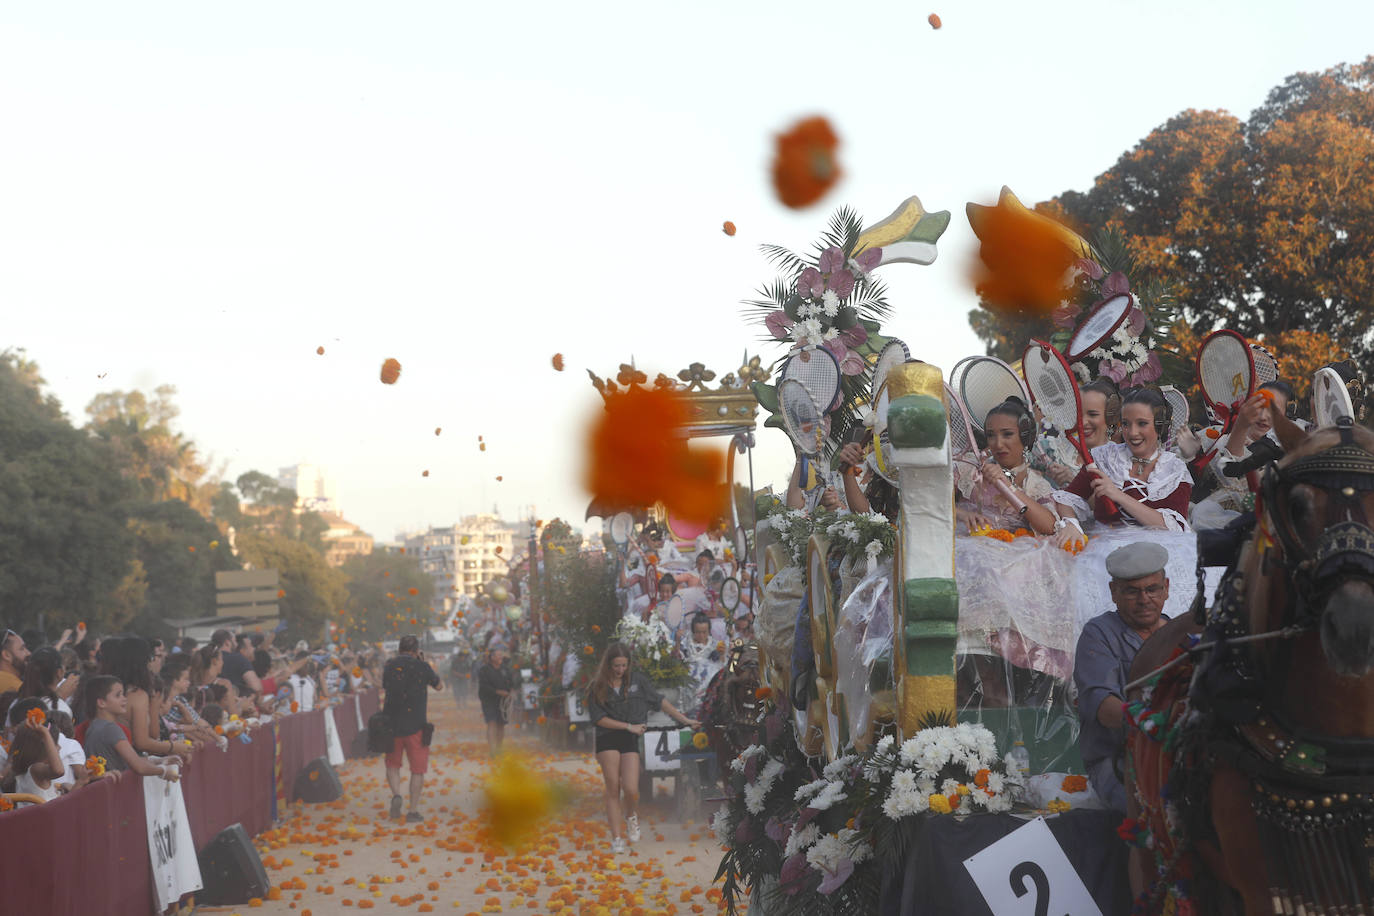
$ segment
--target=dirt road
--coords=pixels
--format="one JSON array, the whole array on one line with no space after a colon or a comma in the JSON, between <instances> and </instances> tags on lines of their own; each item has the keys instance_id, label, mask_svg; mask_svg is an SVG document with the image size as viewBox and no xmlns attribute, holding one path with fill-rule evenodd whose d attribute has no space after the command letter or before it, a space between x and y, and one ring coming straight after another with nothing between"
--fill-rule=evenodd
<instances>
[{"instance_id":1,"label":"dirt road","mask_svg":"<svg viewBox=\"0 0 1374 916\"><path fill-rule=\"evenodd\" d=\"M429 717L437 726L424 795L424 824L386 820L387 790L380 758L354 759L338 769L345 795L335 803L292 806L278 826L255 839L274 889L268 900L235 906L200 906L199 913L340 914L362 909L388 912L622 914L694 914L718 912L719 892L710 886L720 855L706 823L677 823L667 781L658 781L658 797L642 807L643 838L627 855L612 855L601 798L601 777L590 750L556 750L526 729L508 731L508 745L521 754L535 781L561 786L563 802L547 814L519 848L502 850L491 843L483 813L484 782L492 773L476 701L459 706L448 692L431 694Z\"/></svg>"}]
</instances>

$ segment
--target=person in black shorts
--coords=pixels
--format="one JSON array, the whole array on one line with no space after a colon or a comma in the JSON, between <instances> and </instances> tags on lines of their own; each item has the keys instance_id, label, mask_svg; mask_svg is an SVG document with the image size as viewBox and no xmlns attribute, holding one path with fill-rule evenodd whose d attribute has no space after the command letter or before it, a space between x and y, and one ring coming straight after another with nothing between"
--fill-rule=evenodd
<instances>
[{"instance_id":1,"label":"person in black shorts","mask_svg":"<svg viewBox=\"0 0 1374 916\"><path fill-rule=\"evenodd\" d=\"M384 704L382 712L392 725L393 747L385 756L386 779L392 794L389 814L392 819L399 818L402 805L400 768L403 753L408 762L411 774L409 787L410 809L406 819L410 822L423 822L419 808L433 727L427 723L427 689L442 690L442 681L431 665L425 661L416 636L407 634L400 639L398 655L386 663L383 676Z\"/></svg>"},{"instance_id":2,"label":"person in black shorts","mask_svg":"<svg viewBox=\"0 0 1374 916\"><path fill-rule=\"evenodd\" d=\"M506 712L509 707L508 699L514 688L510 672L504 667L508 653L503 646L498 645L488 649L488 658L478 671L478 695L486 728L490 754L494 757L500 753L504 736L504 729L507 722Z\"/></svg>"},{"instance_id":3,"label":"person in black shorts","mask_svg":"<svg viewBox=\"0 0 1374 916\"><path fill-rule=\"evenodd\" d=\"M696 729L701 723L684 715L659 693L652 683L642 672L632 669L630 652L618 642L608 646L588 689L587 706L590 720L595 726L595 753L603 774L607 815L611 829L613 853L626 852L626 838L631 844L641 839L637 815L640 757L639 739L644 733L648 715L651 710L660 710L682 725ZM621 835L622 809L624 813L624 839Z\"/></svg>"}]
</instances>

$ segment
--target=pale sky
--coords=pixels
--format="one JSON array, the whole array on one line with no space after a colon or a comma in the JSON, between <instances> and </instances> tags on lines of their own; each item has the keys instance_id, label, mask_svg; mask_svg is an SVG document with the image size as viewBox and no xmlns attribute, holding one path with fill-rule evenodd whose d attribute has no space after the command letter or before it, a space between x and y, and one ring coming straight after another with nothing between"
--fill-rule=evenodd
<instances>
[{"instance_id":1,"label":"pale sky","mask_svg":"<svg viewBox=\"0 0 1374 916\"><path fill-rule=\"evenodd\" d=\"M466 3L4 4L0 9L0 347L26 347L77 424L98 391L177 385L182 430L233 477L246 470L315 462L336 478L346 515L380 539L496 506L508 517L533 504L539 516L582 520L581 431L600 403L583 370L606 375L632 356L651 377L700 360L723 376L748 348L771 361L783 352L742 321L738 302L774 276L756 246L769 241L808 251L834 208L847 202L874 223L909 195L954 214L935 265L883 267L898 315L884 330L905 338L915 356L946 367L978 347L965 318L976 302L964 279L974 240L963 211L967 201L992 203L1005 183L1028 204L1090 183L1150 130L1185 108L1223 108L1245 117L1285 75L1364 59L1374 30L1374 3L969 2L944 4L736 3ZM819 206L793 213L774 201L767 176L772 136L800 116L826 114L841 134L844 180ZM792 453L781 430L760 430L755 483L785 484ZM387 356L404 364L398 385L382 386L377 371ZM551 371L552 353L565 353L567 372Z\"/></svg>"}]
</instances>

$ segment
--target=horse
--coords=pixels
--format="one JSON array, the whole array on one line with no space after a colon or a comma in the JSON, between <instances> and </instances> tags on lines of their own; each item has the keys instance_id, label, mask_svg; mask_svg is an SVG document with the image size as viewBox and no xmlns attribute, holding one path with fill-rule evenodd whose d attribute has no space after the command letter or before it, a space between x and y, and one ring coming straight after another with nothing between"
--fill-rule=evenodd
<instances>
[{"instance_id":1,"label":"horse","mask_svg":"<svg viewBox=\"0 0 1374 916\"><path fill-rule=\"evenodd\" d=\"M1165 668L1137 695L1128 696L1127 792L1137 823L1123 824L1123 835L1148 836L1154 862L1140 849L1133 851L1132 884L1145 884L1136 911L1157 912L1192 897L1197 912L1292 913L1374 913L1374 594L1374 434L1348 421L1307 433L1281 417L1276 429L1287 456L1265 469L1256 507L1256 527L1224 581L1211 608L1170 622L1145 643L1132 666L1133 683Z\"/></svg>"},{"instance_id":2,"label":"horse","mask_svg":"<svg viewBox=\"0 0 1374 916\"><path fill-rule=\"evenodd\" d=\"M741 642L731 647L727 662L709 683L704 696L700 714L709 742L717 757L717 772L723 774L726 767L744 749L757 742L762 706L757 694L760 684L760 664L758 648L755 644Z\"/></svg>"}]
</instances>

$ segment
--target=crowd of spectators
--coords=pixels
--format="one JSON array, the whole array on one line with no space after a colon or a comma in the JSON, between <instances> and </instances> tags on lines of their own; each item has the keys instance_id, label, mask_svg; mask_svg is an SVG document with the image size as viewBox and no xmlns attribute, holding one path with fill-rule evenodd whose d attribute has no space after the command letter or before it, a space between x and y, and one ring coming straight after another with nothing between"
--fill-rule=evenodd
<instances>
[{"instance_id":1,"label":"crowd of spectators","mask_svg":"<svg viewBox=\"0 0 1374 916\"><path fill-rule=\"evenodd\" d=\"M33 795L45 801L77 789L109 772L127 770L176 782L183 766L197 754L226 751L230 740L251 741L252 730L279 715L308 711L339 696L381 683L382 653L372 649L360 652L332 645L312 648L303 640L288 648L274 644L274 633L215 631L206 644L187 637L169 643L128 633L97 638L82 626L47 645L39 632L5 630L0 645L0 792ZM0 798L0 811L12 803Z\"/></svg>"}]
</instances>

